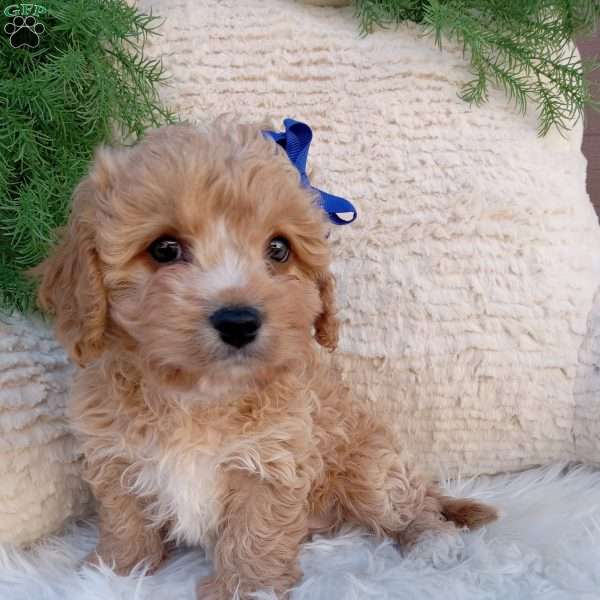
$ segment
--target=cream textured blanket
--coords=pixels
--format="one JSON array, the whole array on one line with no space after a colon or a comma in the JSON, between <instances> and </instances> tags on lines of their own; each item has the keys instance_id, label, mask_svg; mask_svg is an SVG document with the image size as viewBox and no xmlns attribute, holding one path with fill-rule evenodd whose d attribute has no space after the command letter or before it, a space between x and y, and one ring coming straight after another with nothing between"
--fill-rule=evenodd
<instances>
[{"instance_id":1,"label":"cream textured blanket","mask_svg":"<svg viewBox=\"0 0 600 600\"><path fill-rule=\"evenodd\" d=\"M314 185L352 199L360 211L356 224L333 230L343 335L337 359L356 394L389 418L427 469L434 474L440 462L451 473L499 472L557 460L600 459L600 378L597 364L600 351L600 228L585 191L585 161L580 151L581 126L564 139L555 133L537 138L534 113L524 118L513 111L502 93L494 93L484 107L469 107L457 97L457 89L469 76L466 59L448 43L442 53L412 25L360 38L351 8L322 8L284 0L141 0L141 6L165 17L161 38L152 41L149 53L162 58L173 77L164 97L183 116L204 122L227 110L251 121L272 117L274 127L287 115L309 123L315 135L309 160ZM22 519L4 486L0 492L0 532L22 528ZM10 432L16 424L3 416L7 406L29 406L14 389L2 395L0 422ZM23 445L44 447L24 420L19 451L11 456L28 461ZM37 473L46 475L45 456L33 455L31 461L39 460L22 498L38 489ZM54 527L53 508L35 530L39 534ZM10 377L11 353L0 354L0 369ZM80 493L75 479L73 497Z\"/></svg>"},{"instance_id":2,"label":"cream textured blanket","mask_svg":"<svg viewBox=\"0 0 600 600\"><path fill-rule=\"evenodd\" d=\"M585 160L580 151L581 130L578 126L566 140L555 133L541 140L536 134L534 113L524 119L513 111L500 91L483 108L470 107L457 98L458 86L470 76L463 55L448 43L442 53L412 25L360 39L351 9L318 8L286 0L177 0L143 0L140 5L166 17L162 37L152 43L151 54L162 57L173 79L164 97L184 116L204 122L227 110L252 121L271 115L277 124L286 115L308 122L316 132L308 164L315 166L314 185L355 200L360 218L353 226L334 229L339 304L345 329L338 357L355 392L388 417L432 471L438 461L466 472L511 470L556 459L599 458L600 402L592 394L598 385L594 364L595 326L594 297L600 281L600 228L585 191Z\"/></svg>"}]
</instances>

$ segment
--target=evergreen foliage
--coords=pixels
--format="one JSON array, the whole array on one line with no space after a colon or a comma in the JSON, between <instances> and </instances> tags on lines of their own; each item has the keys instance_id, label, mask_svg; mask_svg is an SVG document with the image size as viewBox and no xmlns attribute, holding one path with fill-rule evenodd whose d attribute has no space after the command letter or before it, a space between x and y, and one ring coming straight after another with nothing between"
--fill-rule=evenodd
<instances>
[{"instance_id":1,"label":"evergreen foliage","mask_svg":"<svg viewBox=\"0 0 600 600\"><path fill-rule=\"evenodd\" d=\"M473 79L465 84L460 92L461 99L479 105L487 100L490 83L501 87L522 113L531 100L536 104L540 136L544 135L553 127L563 130L570 128L575 120L581 117L585 106L597 104L585 76L595 65L582 63L571 46L574 36L591 32L596 27L600 13L600 0L354 0L355 9L364 34L369 33L375 26L390 27L407 20L422 24L426 33L433 35L437 44L441 48L443 38L457 40L470 58Z\"/></svg>"},{"instance_id":2,"label":"evergreen foliage","mask_svg":"<svg viewBox=\"0 0 600 600\"><path fill-rule=\"evenodd\" d=\"M135 138L148 126L172 121L175 117L158 101L157 86L164 78L161 62L145 57L143 49L147 37L155 33L159 24L156 17L139 13L123 0L40 0L47 12L36 17L44 28L37 47L14 47L2 30L11 17L0 14L0 168L0 308L28 311L33 305L33 285L25 275L26 270L45 257L56 227L64 224L67 218L72 190L87 168L94 148L101 142L110 142L116 138Z\"/></svg>"}]
</instances>

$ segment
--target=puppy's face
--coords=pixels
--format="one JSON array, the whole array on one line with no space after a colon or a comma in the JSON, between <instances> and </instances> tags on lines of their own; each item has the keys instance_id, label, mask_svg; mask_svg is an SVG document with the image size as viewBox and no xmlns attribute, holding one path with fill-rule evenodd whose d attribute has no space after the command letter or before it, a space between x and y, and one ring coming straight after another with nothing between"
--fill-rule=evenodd
<instances>
[{"instance_id":1,"label":"puppy's face","mask_svg":"<svg viewBox=\"0 0 600 600\"><path fill-rule=\"evenodd\" d=\"M174 384L190 385L202 378L229 380L266 378L273 369L301 359L310 348L313 334L321 344L333 349L337 339L337 324L333 312L333 288L326 237L326 218L312 194L300 184L298 174L281 150L256 128L219 123L206 132L184 124L151 131L139 145L126 149L102 149L89 176L76 189L71 219L57 250L41 267L40 305L56 313L58 334L74 359L84 366L106 351L134 350L150 373Z\"/></svg>"}]
</instances>

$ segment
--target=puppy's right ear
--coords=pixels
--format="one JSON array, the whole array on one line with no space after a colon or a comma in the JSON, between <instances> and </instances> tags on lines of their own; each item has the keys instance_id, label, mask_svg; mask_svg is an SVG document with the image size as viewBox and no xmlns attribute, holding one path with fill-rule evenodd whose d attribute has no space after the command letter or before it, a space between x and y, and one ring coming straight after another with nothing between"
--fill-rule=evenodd
<instances>
[{"instance_id":1,"label":"puppy's right ear","mask_svg":"<svg viewBox=\"0 0 600 600\"><path fill-rule=\"evenodd\" d=\"M91 173L81 181L74 192L71 216L68 225L62 229L60 240L47 259L32 270L32 275L41 278L38 294L38 304L44 310L54 314L57 337L66 348L72 359L81 366L88 364L102 352L107 318L107 299L102 277L101 267L96 246L94 222L94 206L107 174L105 170L108 165L102 162L102 154L107 155L108 151L104 150L97 154L96 164Z\"/></svg>"},{"instance_id":2,"label":"puppy's right ear","mask_svg":"<svg viewBox=\"0 0 600 600\"><path fill-rule=\"evenodd\" d=\"M339 333L339 322L336 316L335 289L335 279L332 273L328 271L319 275L318 285L322 306L322 310L315 322L315 338L319 344L333 352L337 348Z\"/></svg>"}]
</instances>

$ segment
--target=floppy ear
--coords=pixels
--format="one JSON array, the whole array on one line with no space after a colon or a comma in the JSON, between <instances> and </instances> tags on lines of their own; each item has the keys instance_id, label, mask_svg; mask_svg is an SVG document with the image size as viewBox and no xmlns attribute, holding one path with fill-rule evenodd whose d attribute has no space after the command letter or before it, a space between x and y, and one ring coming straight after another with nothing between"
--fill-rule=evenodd
<instances>
[{"instance_id":1,"label":"floppy ear","mask_svg":"<svg viewBox=\"0 0 600 600\"><path fill-rule=\"evenodd\" d=\"M69 223L61 232L61 240L46 260L32 270L32 274L41 278L38 294L38 304L44 310L56 315L55 325L57 336L66 348L72 359L81 366L88 364L102 352L107 315L107 301L95 241L95 233L89 213L89 209L94 199L95 184L90 176L79 184L74 193L72 214Z\"/></svg>"},{"instance_id":2,"label":"floppy ear","mask_svg":"<svg viewBox=\"0 0 600 600\"><path fill-rule=\"evenodd\" d=\"M332 351L336 349L338 341L339 321L336 317L335 290L335 277L328 271L321 274L317 282L322 304L322 311L315 321L315 340L322 346Z\"/></svg>"}]
</instances>

